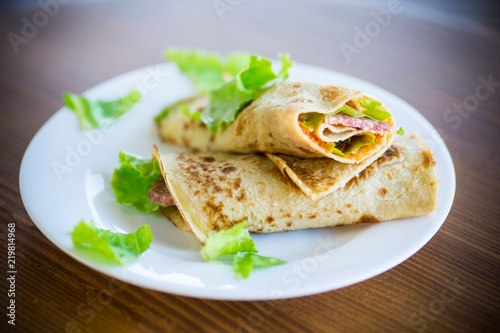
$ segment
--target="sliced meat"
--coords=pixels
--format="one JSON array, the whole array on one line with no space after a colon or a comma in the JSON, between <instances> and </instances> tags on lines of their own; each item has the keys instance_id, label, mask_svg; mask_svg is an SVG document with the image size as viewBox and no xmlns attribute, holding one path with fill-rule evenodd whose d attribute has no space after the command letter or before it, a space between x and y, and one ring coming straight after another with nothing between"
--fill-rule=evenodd
<instances>
[{"instance_id":1,"label":"sliced meat","mask_svg":"<svg viewBox=\"0 0 500 333\"><path fill-rule=\"evenodd\" d=\"M159 177L150 187L148 199L152 202L160 206L174 206L176 205L170 193L169 192L164 180L163 177Z\"/></svg>"},{"instance_id":2,"label":"sliced meat","mask_svg":"<svg viewBox=\"0 0 500 333\"><path fill-rule=\"evenodd\" d=\"M393 126L383 121L378 121L367 118L366 117L358 118L353 117L339 113L337 114L328 116L325 118L325 122L331 125L345 125L343 126L358 128L368 132L374 132L372 133L382 132L393 131Z\"/></svg>"}]
</instances>

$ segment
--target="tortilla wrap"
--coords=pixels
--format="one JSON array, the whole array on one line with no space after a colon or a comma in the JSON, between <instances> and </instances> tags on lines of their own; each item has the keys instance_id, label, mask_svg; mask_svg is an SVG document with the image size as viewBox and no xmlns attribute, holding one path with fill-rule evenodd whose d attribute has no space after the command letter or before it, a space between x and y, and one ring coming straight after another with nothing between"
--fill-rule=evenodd
<instances>
[{"instance_id":1,"label":"tortilla wrap","mask_svg":"<svg viewBox=\"0 0 500 333\"><path fill-rule=\"evenodd\" d=\"M176 206L168 206L166 207L160 207L160 209L163 215L167 218L178 228L184 231L191 231L191 230L188 224L184 221L183 217Z\"/></svg>"},{"instance_id":2,"label":"tortilla wrap","mask_svg":"<svg viewBox=\"0 0 500 333\"><path fill-rule=\"evenodd\" d=\"M262 155L239 155L219 153L196 153L160 154L155 146L154 155L158 161L169 190L179 210L171 210L172 214L181 215L199 241L203 244L210 233L229 228L242 221L247 221L246 227L253 233L264 233L355 224L363 222L375 222L424 215L434 211L437 203L438 187L439 180L436 173L435 164L430 148L416 135L400 138L377 160L338 190L316 201L310 199L268 159ZM311 163L309 169L314 169L315 159L305 159Z\"/></svg>"},{"instance_id":3,"label":"tortilla wrap","mask_svg":"<svg viewBox=\"0 0 500 333\"><path fill-rule=\"evenodd\" d=\"M292 82L284 81L274 85L243 109L234 122L219 132L213 133L200 121L186 116L186 108L191 112L203 112L209 103L208 97L198 96L178 103L167 109L157 120L160 136L165 140L194 150L223 152L246 153L262 152L267 153L278 153L307 158L327 157L343 163L359 163L374 156L378 157L391 145L395 134L395 124L392 116L382 122L375 122L365 117L355 118L357 122L368 123L375 128L380 124L385 126L385 130L374 130L374 143L361 146L355 153L345 156L328 152L324 144L342 144L351 145L351 139L355 142L363 136L368 130L350 126L328 124L325 120L313 131L301 125L300 117L307 114L331 114L345 105L347 105L361 112L365 109L359 104L367 98L374 99L360 91L343 87L307 82ZM354 118L343 114L344 121ZM388 111L382 103L379 109Z\"/></svg>"},{"instance_id":4,"label":"tortilla wrap","mask_svg":"<svg viewBox=\"0 0 500 333\"><path fill-rule=\"evenodd\" d=\"M373 155L357 164L342 163L329 158L318 158L310 159L282 154L266 154L267 157L276 165L283 175L293 181L298 188L302 190L304 194L313 200L317 200L322 197L337 190L342 187L350 180L379 158L385 151L381 151Z\"/></svg>"}]
</instances>

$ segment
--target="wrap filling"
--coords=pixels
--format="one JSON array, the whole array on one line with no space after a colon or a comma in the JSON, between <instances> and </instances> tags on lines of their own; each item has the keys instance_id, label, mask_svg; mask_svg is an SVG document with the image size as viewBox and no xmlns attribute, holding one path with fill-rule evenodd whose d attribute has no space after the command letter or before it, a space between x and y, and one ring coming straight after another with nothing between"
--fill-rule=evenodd
<instances>
[{"instance_id":1,"label":"wrap filling","mask_svg":"<svg viewBox=\"0 0 500 333\"><path fill-rule=\"evenodd\" d=\"M366 98L358 102L351 100L335 111L328 114L312 112L310 113L304 113L299 116L299 123L304 132L308 135L320 146L324 148L326 152L344 156L348 156L357 152L360 147L375 143L376 135L382 135L386 132L391 132L395 131L395 127L385 120L391 117L390 113L381 109L381 103L372 99Z\"/></svg>"}]
</instances>

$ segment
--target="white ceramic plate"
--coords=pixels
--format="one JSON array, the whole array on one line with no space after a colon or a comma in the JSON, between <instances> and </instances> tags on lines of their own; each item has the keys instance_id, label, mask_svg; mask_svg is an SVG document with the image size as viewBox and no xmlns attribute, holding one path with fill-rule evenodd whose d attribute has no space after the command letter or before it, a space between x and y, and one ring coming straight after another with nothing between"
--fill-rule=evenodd
<instances>
[{"instance_id":1,"label":"white ceramic plate","mask_svg":"<svg viewBox=\"0 0 500 333\"><path fill-rule=\"evenodd\" d=\"M375 95L387 105L407 133L419 132L422 138L430 144L435 156L440 183L438 208L435 213L428 216L355 226L298 231L254 236L260 254L285 259L288 264L254 271L246 281L237 280L230 265L204 263L199 253L200 245L192 234L178 230L159 213L147 215L117 204L109 184L114 168L119 166L117 153L122 150L150 157L154 143L164 152L181 150L179 148L161 143L152 120L165 106L195 93L190 82L170 64L162 64L127 73L94 87L85 93L88 98L108 100L123 96L135 86L142 90L144 98L110 128L85 132L80 130L76 115L67 108L62 108L40 129L25 152L20 171L20 190L25 207L35 224L55 245L77 260L107 275L139 286L170 293L201 298L232 300L263 300L304 296L344 287L375 276L401 263L425 245L442 225L451 208L455 191L455 173L450 155L445 145L429 122L411 106L391 93L365 81L334 71L295 63L289 79L315 81L354 87ZM145 224L150 224L154 237L152 245L136 262L127 266L109 266L93 260L72 246L70 232L81 219L93 220L97 227L117 232L130 232Z\"/></svg>"}]
</instances>

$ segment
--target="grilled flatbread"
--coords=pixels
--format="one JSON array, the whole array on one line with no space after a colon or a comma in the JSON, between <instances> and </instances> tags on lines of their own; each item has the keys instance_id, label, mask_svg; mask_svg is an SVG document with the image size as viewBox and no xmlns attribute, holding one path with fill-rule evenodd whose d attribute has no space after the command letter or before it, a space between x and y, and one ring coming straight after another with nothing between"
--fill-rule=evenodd
<instances>
[{"instance_id":1,"label":"grilled flatbread","mask_svg":"<svg viewBox=\"0 0 500 333\"><path fill-rule=\"evenodd\" d=\"M368 117L368 109L362 106L369 99L379 105L378 110L388 112L386 107L378 101L360 91L343 87L307 82L293 82L283 81L273 86L240 112L236 120L220 132L213 133L200 121L187 116L185 112L203 112L209 103L208 98L203 96L194 97L174 105L163 114L158 120L159 133L164 140L195 150L204 151L243 153L263 152L268 153L278 153L307 158L327 157L343 163L357 164L372 157L378 158L391 144L396 131L393 117L386 113L390 117L381 122ZM352 114L357 113L356 117L348 115L349 111ZM312 128L305 124L316 124ZM334 114L341 109L345 111Z\"/></svg>"},{"instance_id":2,"label":"grilled flatbread","mask_svg":"<svg viewBox=\"0 0 500 333\"><path fill-rule=\"evenodd\" d=\"M407 137L399 138L383 155L352 179L343 187L315 201L306 196L289 177L287 173L283 174L269 159L262 155L239 155L219 153L196 153L160 154L155 146L154 155L158 161L170 193L173 198L178 210L170 209L171 214L180 214L202 245L210 233L229 228L242 221L247 221L246 227L253 233L264 233L355 224L363 222L376 222L428 214L434 212L437 202L439 180L436 173L434 160L429 146L416 135ZM328 179L328 173L323 173L320 169L329 166L324 160L318 165L316 159L304 159L302 166Z\"/></svg>"}]
</instances>

